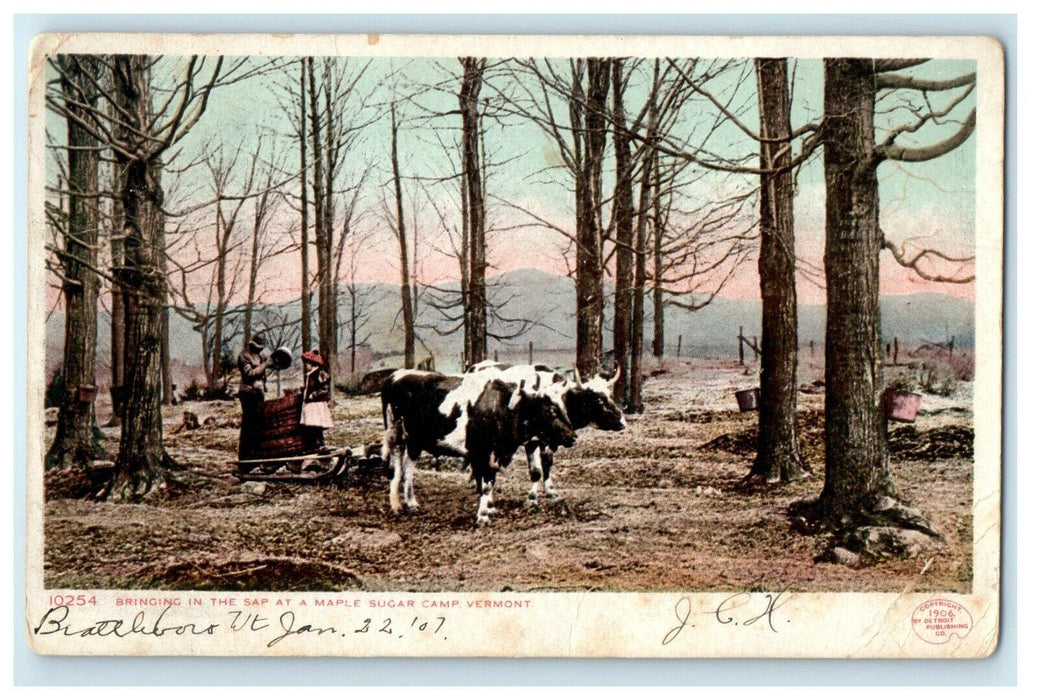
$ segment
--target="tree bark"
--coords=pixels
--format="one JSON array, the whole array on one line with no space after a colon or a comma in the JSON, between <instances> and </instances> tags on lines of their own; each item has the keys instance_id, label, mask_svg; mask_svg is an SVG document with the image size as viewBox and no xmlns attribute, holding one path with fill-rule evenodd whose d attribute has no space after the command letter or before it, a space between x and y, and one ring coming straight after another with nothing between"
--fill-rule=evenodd
<instances>
[{"instance_id":1,"label":"tree bark","mask_svg":"<svg viewBox=\"0 0 1038 700\"><path fill-rule=\"evenodd\" d=\"M330 294L332 283L329 229L327 218L329 203L326 198L327 188L325 172L325 154L322 150L321 122L318 107L318 92L312 56L306 59L309 85L309 103L314 170L313 183L315 248L317 253L318 321L318 347L327 364L329 371L334 359L327 354L333 346L329 338L329 306L332 302ZM324 129L329 129L330 124L324 123Z\"/></svg>"},{"instance_id":2,"label":"tree bark","mask_svg":"<svg viewBox=\"0 0 1038 700\"><path fill-rule=\"evenodd\" d=\"M630 385L630 397L626 411L641 413L644 409L642 395L642 361L644 341L644 320L645 290L647 279L646 263L647 259L647 224L652 197L652 171L651 164L655 157L655 152L647 148L642 160L642 174L639 195L638 215L635 230L634 278L633 283Z\"/></svg>"},{"instance_id":3,"label":"tree bark","mask_svg":"<svg viewBox=\"0 0 1038 700\"><path fill-rule=\"evenodd\" d=\"M309 230L309 215L307 171L307 106L305 77L306 73L306 59L300 59L300 118L299 129L300 171L301 221L301 245L300 249L301 263L301 341L304 352L311 349L311 327L308 230Z\"/></svg>"},{"instance_id":4,"label":"tree bark","mask_svg":"<svg viewBox=\"0 0 1038 700\"><path fill-rule=\"evenodd\" d=\"M653 287L653 356L659 358L664 357L665 347L665 313L663 276L664 270L663 245L663 230L660 199L661 183L659 159L659 155L657 151L653 158L653 168L655 179L655 193L653 199L653 268L654 272Z\"/></svg>"},{"instance_id":5,"label":"tree bark","mask_svg":"<svg viewBox=\"0 0 1038 700\"><path fill-rule=\"evenodd\" d=\"M794 233L793 182L790 142L790 103L787 73L787 58L756 59L761 131L760 161L763 172L785 167L781 172L761 174L760 209L760 227L761 241L758 265L762 303L761 363L758 450L750 475L769 483L803 478L804 471L798 445L796 423L797 395L797 308Z\"/></svg>"},{"instance_id":6,"label":"tree bark","mask_svg":"<svg viewBox=\"0 0 1038 700\"><path fill-rule=\"evenodd\" d=\"M117 426L121 424L121 416L124 405L125 361L126 335L126 311L124 301L124 292L119 284L112 284L111 291L112 300L110 338L111 372L110 392L112 403L112 414L108 426ZM118 279L124 261L122 232L120 227L114 225L111 237L112 273L113 279ZM114 221L122 221L121 207L117 201L113 206ZM121 170L117 165L115 177L117 182L121 182L123 177Z\"/></svg>"},{"instance_id":7,"label":"tree bark","mask_svg":"<svg viewBox=\"0 0 1038 700\"><path fill-rule=\"evenodd\" d=\"M169 301L167 297L163 307L161 325L161 365L162 387L162 405L171 405L173 396L172 368L171 363L169 327ZM164 250L165 246L163 241L162 247Z\"/></svg>"},{"instance_id":8,"label":"tree bark","mask_svg":"<svg viewBox=\"0 0 1038 700\"><path fill-rule=\"evenodd\" d=\"M623 59L612 59L611 64L613 91L613 136L616 165L616 180L614 194L614 217L616 236L616 262L613 347L616 366L621 370L614 388L614 398L623 406L628 400L631 353L633 270L633 216L632 171L629 139L625 132L626 120L623 99Z\"/></svg>"},{"instance_id":9,"label":"tree bark","mask_svg":"<svg viewBox=\"0 0 1038 700\"><path fill-rule=\"evenodd\" d=\"M136 500L165 483L160 395L161 377L160 356L162 315L166 299L165 251L161 248L165 218L162 212L161 161L157 155L140 148L131 160L122 155L123 175L120 192L126 238L124 242L125 263L118 280L123 285L127 315L127 346L133 357L126 364L126 396L119 450L113 478L108 490L110 500ZM150 74L147 56L115 56L117 93L122 109L134 118L133 129L146 134L151 115ZM125 136L126 141L133 142L135 137Z\"/></svg>"},{"instance_id":10,"label":"tree bark","mask_svg":"<svg viewBox=\"0 0 1038 700\"><path fill-rule=\"evenodd\" d=\"M396 196L397 232L399 248L401 283L401 303L404 332L404 346L405 368L413 368L415 363L414 350L414 313L411 289L410 271L407 244L406 228L404 223L402 191L398 155L398 124L396 118L395 104L391 104L391 159L395 196Z\"/></svg>"},{"instance_id":11,"label":"tree bark","mask_svg":"<svg viewBox=\"0 0 1038 700\"><path fill-rule=\"evenodd\" d=\"M886 440L886 421L882 403L883 382L879 306L879 255L883 241L878 222L878 184L874 146L875 75L871 59L826 59L824 65L824 166L826 185L826 223L825 268L827 287L825 435L826 453L825 483L817 506L831 523L852 512L877 495L893 495Z\"/></svg>"},{"instance_id":12,"label":"tree bark","mask_svg":"<svg viewBox=\"0 0 1038 700\"><path fill-rule=\"evenodd\" d=\"M486 285L485 197L481 163L480 135L482 126L478 103L486 60L467 57L461 59L463 71L459 100L462 122L462 164L463 202L467 208L468 262L467 289L463 290L465 336L468 344L465 349L466 365L486 360L487 308Z\"/></svg>"},{"instance_id":13,"label":"tree bark","mask_svg":"<svg viewBox=\"0 0 1038 700\"><path fill-rule=\"evenodd\" d=\"M216 268L216 306L213 318L213 342L211 350L211 367L212 375L208 381L210 394L217 395L222 391L220 379L222 367L223 326L226 289L226 251L227 247L224 241L229 237L230 232L222 229L223 220L220 201L217 201L216 226L216 237L217 247L215 264Z\"/></svg>"},{"instance_id":14,"label":"tree bark","mask_svg":"<svg viewBox=\"0 0 1038 700\"><path fill-rule=\"evenodd\" d=\"M319 265L323 257L324 267L320 275L319 302L321 336L319 340L321 355L325 358L326 370L329 374L329 398L334 401L338 351L337 334L337 284L334 255L334 182L337 159L337 147L334 143L334 116L331 101L331 79L329 66L326 58L324 70L325 125L324 136L325 176L324 181L322 235L319 240L324 249L319 256Z\"/></svg>"},{"instance_id":15,"label":"tree bark","mask_svg":"<svg viewBox=\"0 0 1038 700\"><path fill-rule=\"evenodd\" d=\"M67 118L68 170L69 178L68 227L63 244L67 257L62 258L64 277L62 291L65 307L65 332L62 367L64 389L55 438L47 455L46 462L48 468L77 466L85 468L99 453L93 434L95 422L92 401L80 400L79 386L96 386L96 364L97 308L99 290L98 276L91 268L96 267L99 217L98 182L99 153L97 140L71 116ZM63 55L57 58L63 73L61 86L72 113L86 119L84 112L96 108L98 94L84 72L97 70L91 57Z\"/></svg>"},{"instance_id":16,"label":"tree bark","mask_svg":"<svg viewBox=\"0 0 1038 700\"><path fill-rule=\"evenodd\" d=\"M601 217L602 189L602 167L606 133L605 122L610 73L608 59L590 58L586 60L587 85L586 106L580 79L574 79L570 107L570 115L579 167L575 184L577 256L576 265L576 345L577 367L584 376L593 376L601 370L601 353L603 302L602 234Z\"/></svg>"},{"instance_id":17,"label":"tree bark","mask_svg":"<svg viewBox=\"0 0 1038 700\"><path fill-rule=\"evenodd\" d=\"M658 199L658 192L654 198L652 186L654 176L658 189L659 181L658 169L653 167L658 161L658 151L647 146L642 153L642 167L634 241L634 275L632 297L632 312L630 396L626 411L641 413L644 409L642 397L642 362L644 349L645 297L647 278L647 228L652 202ZM658 58L654 62L652 87L648 99L647 135L651 142L655 137L658 120L658 94L660 74L660 62Z\"/></svg>"}]
</instances>

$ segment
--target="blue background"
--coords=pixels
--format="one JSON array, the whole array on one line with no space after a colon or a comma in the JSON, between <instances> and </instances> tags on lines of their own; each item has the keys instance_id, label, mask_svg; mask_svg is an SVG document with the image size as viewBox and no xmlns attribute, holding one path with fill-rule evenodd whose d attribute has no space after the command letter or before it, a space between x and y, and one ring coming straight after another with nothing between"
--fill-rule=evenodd
<instances>
[{"instance_id":1,"label":"blue background","mask_svg":"<svg viewBox=\"0 0 1038 700\"><path fill-rule=\"evenodd\" d=\"M1017 21L1015 15L496 15L393 15L17 15L14 19L14 244L13 358L26 357L26 211L28 51L34 35L49 32L496 33L579 34L753 34L914 35L981 34L997 37L1005 48L1007 76L1005 295L1004 414L1012 420L1004 421L1002 614L999 647L990 658L973 661L816 660L688 660L420 659L121 658L39 657L27 647L24 622L25 462L25 362L14 362L13 559L14 685L368 685L384 683L434 685L597 684L668 685L677 684L732 685L1014 685L1017 678L1017 368L1016 167Z\"/></svg>"}]
</instances>

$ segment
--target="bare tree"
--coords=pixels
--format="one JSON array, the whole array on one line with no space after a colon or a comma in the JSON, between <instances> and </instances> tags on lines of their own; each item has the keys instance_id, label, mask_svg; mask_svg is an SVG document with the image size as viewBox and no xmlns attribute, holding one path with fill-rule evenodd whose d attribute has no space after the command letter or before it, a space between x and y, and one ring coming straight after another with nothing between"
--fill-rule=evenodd
<instances>
[{"instance_id":1,"label":"bare tree","mask_svg":"<svg viewBox=\"0 0 1038 700\"><path fill-rule=\"evenodd\" d=\"M307 122L306 59L300 59L299 91L298 95L299 119L295 136L298 140L300 157L299 167L300 189L300 224L301 288L300 292L301 308L301 341L304 349L311 349L311 294L309 264L309 245L308 241L309 227L308 183L307 178L308 165L307 154Z\"/></svg>"},{"instance_id":2,"label":"bare tree","mask_svg":"<svg viewBox=\"0 0 1038 700\"><path fill-rule=\"evenodd\" d=\"M854 59L825 59L825 121L826 237L825 260L827 291L825 437L826 445L826 479L820 498L811 505L815 517L825 525L848 531L847 525L879 521L934 534L918 513L893 504L896 492L891 479L887 446L879 308L879 256L886 243L879 225L879 189L877 169L885 161L917 162L937 158L955 150L968 139L975 129L975 107L963 119L950 116L972 94L976 80L975 73L944 81L930 81L895 73L921 61ZM911 116L890 128L882 143L875 143L877 90L902 89L923 91L923 98L907 113ZM929 124L950 122L956 130L940 141L918 145L899 142ZM932 93L960 90L940 106Z\"/></svg>"},{"instance_id":3,"label":"bare tree","mask_svg":"<svg viewBox=\"0 0 1038 700\"><path fill-rule=\"evenodd\" d=\"M291 245L286 245L270 236L268 230L271 219L281 198L279 192L276 188L275 174L283 169L283 163L266 163L264 175L254 183L259 189L255 194L252 205L249 262L246 300L243 315L242 343L246 346L253 333L253 319L254 307L261 295L259 287L260 273L265 262L290 249ZM263 141L261 137L257 142L252 164L260 163L263 146Z\"/></svg>"},{"instance_id":4,"label":"bare tree","mask_svg":"<svg viewBox=\"0 0 1038 700\"><path fill-rule=\"evenodd\" d=\"M67 131L66 144L68 198L62 229L63 247L54 247L57 262L51 269L60 276L65 310L65 334L61 369L64 389L55 438L45 460L49 468L75 466L84 467L100 453L93 434L95 423L92 396L81 396L80 391L89 392L96 382L96 349L99 278L97 271L99 215L99 172L100 145L95 135L80 125L97 108L98 91L88 75L99 69L91 56L61 55L51 61L60 74L60 99L69 111L65 119Z\"/></svg>"},{"instance_id":5,"label":"bare tree","mask_svg":"<svg viewBox=\"0 0 1038 700\"><path fill-rule=\"evenodd\" d=\"M401 308L404 331L404 359L406 368L414 368L415 356L415 327L412 282L410 260L408 253L406 225L404 220L403 197L398 150L398 137L399 125L397 117L395 100L390 103L391 123L391 160L395 201L395 222L394 229L399 247Z\"/></svg>"},{"instance_id":6,"label":"bare tree","mask_svg":"<svg viewBox=\"0 0 1038 700\"><path fill-rule=\"evenodd\" d=\"M464 362L466 366L486 359L487 344L486 237L486 207L484 181L484 155L481 148L482 120L479 105L479 98L487 60L471 57L459 58L462 68L462 79L458 98L462 121L461 152L462 169L461 173L464 241L462 245L468 268L463 273L464 325Z\"/></svg>"},{"instance_id":7,"label":"bare tree","mask_svg":"<svg viewBox=\"0 0 1038 700\"><path fill-rule=\"evenodd\" d=\"M615 228L615 275L614 332L613 345L615 362L620 371L614 390L614 397L624 405L629 403L628 393L631 357L632 313L634 288L634 232L633 171L630 148L630 140L626 133L626 118L624 106L624 95L626 84L623 68L623 59L612 59L611 72L613 96L613 134L616 173L613 203L613 217Z\"/></svg>"},{"instance_id":8,"label":"bare tree","mask_svg":"<svg viewBox=\"0 0 1038 700\"><path fill-rule=\"evenodd\" d=\"M762 171L760 189L760 251L758 263L762 303L761 373L758 448L751 475L765 482L788 481L800 478L805 474L797 439L796 415L797 401L797 306L793 208L794 185L793 172L787 167L792 158L791 149L790 101L786 59L755 59L760 107L760 158Z\"/></svg>"},{"instance_id":9,"label":"bare tree","mask_svg":"<svg viewBox=\"0 0 1038 700\"><path fill-rule=\"evenodd\" d=\"M339 268L345 266L345 280L340 273L336 277L340 279L340 294L344 293L346 297L346 310L347 314L343 329L347 334L349 353L349 371L352 376L357 372L357 349L367 343L371 335L369 327L370 311L374 303L373 290L358 279L363 252L370 246L375 234L372 230L362 232L356 231L350 236L343 236L344 246L339 256Z\"/></svg>"}]
</instances>

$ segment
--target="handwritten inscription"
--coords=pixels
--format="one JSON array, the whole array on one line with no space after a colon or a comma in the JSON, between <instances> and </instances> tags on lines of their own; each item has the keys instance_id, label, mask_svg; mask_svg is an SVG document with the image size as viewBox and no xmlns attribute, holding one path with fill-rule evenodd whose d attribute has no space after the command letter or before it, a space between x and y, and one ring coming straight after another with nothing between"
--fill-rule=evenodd
<instances>
[{"instance_id":1,"label":"handwritten inscription","mask_svg":"<svg viewBox=\"0 0 1038 700\"><path fill-rule=\"evenodd\" d=\"M691 601L688 597L681 597L674 606L674 614L678 624L669 629L662 639L662 645L668 645L680 636L685 629L696 627L690 621L693 614L707 615L708 624L717 624L735 627L751 627L763 621L774 634L779 632L777 625L781 621L775 617L776 611L791 599L791 594L785 589L777 593L752 594L743 592L734 594L724 599L713 611L694 613Z\"/></svg>"},{"instance_id":2,"label":"handwritten inscription","mask_svg":"<svg viewBox=\"0 0 1038 700\"><path fill-rule=\"evenodd\" d=\"M69 637L106 637L113 636L119 638L135 635L161 637L165 635L212 635L220 625L215 623L198 625L194 623L180 624L166 624L163 620L171 607L165 607L150 624L144 611L137 612L131 620L115 618L104 619L85 624L74 624L69 621L70 609L67 605L60 605L49 609L34 629L34 634L41 636L58 634Z\"/></svg>"},{"instance_id":3,"label":"handwritten inscription","mask_svg":"<svg viewBox=\"0 0 1038 700\"><path fill-rule=\"evenodd\" d=\"M191 636L225 634L259 634L268 649L290 638L317 638L339 639L372 633L398 639L413 637L447 639L444 630L447 620L444 616L431 617L410 616L405 619L382 618L378 620L367 618L341 628L330 625L318 625L302 619L294 611L286 611L274 618L246 610L234 610L227 612L223 622L181 623L174 622L169 614L172 606L167 606L157 613L150 616L145 610L138 611L130 617L97 619L85 622L72 619L72 609L67 605L58 605L48 609L33 628L33 634L39 636L56 635L81 638L100 637L124 638L133 635L158 637L169 636Z\"/></svg>"}]
</instances>

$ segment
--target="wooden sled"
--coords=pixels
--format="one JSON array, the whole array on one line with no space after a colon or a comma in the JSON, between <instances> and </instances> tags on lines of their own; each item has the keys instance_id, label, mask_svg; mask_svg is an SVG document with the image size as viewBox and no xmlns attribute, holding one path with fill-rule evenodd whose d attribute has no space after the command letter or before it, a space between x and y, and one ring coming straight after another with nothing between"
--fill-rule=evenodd
<instances>
[{"instance_id":1,"label":"wooden sled","mask_svg":"<svg viewBox=\"0 0 1038 700\"><path fill-rule=\"evenodd\" d=\"M304 439L299 420L302 402L300 394L291 394L281 398L266 401L258 400L256 394L239 394L242 405L241 437L239 447L239 459L234 462L237 467L237 479L244 481L266 481L315 484L344 481L352 467L356 474L369 476L381 463L380 457L356 457L350 448L332 448L324 452L306 451ZM308 461L317 463L318 469L303 468L303 463Z\"/></svg>"}]
</instances>

